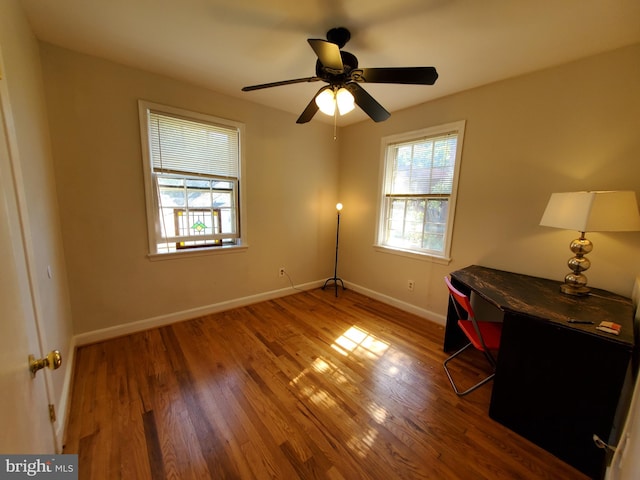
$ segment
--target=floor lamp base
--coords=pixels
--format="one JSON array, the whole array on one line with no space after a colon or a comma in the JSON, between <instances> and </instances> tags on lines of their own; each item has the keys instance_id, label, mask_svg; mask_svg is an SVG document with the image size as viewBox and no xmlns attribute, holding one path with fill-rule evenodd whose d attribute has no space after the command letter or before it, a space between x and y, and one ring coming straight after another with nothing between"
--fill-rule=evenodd
<instances>
[{"instance_id":1,"label":"floor lamp base","mask_svg":"<svg viewBox=\"0 0 640 480\"><path fill-rule=\"evenodd\" d=\"M326 280L322 288L324 290L330 282L334 283L335 291L335 295L337 298L338 294L338 284L339 282L342 286L343 291L344 290L346 289L344 285L344 283L342 279L337 277L333 277Z\"/></svg>"}]
</instances>

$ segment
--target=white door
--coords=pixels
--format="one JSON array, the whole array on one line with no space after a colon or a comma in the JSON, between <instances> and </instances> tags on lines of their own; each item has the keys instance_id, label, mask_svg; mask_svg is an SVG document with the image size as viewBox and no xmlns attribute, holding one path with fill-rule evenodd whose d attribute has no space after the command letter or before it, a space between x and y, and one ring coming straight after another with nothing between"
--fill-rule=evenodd
<instances>
[{"instance_id":1,"label":"white door","mask_svg":"<svg viewBox=\"0 0 640 480\"><path fill-rule=\"evenodd\" d=\"M6 90L0 69L0 431L0 453L43 454L56 453L53 428L49 418L47 394L43 372L39 372L32 380L28 366L28 355L33 354L38 358L42 358L39 343L27 270L22 232L17 207L16 193L7 141L7 119L4 114L8 111Z\"/></svg>"}]
</instances>

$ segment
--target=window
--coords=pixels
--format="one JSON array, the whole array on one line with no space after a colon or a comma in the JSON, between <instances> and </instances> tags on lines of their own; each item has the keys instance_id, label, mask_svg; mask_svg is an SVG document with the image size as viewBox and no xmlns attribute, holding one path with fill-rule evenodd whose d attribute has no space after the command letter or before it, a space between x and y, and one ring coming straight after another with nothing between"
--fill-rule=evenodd
<instances>
[{"instance_id":1,"label":"window","mask_svg":"<svg viewBox=\"0 0 640 480\"><path fill-rule=\"evenodd\" d=\"M383 138L383 170L381 203L377 245L395 250L421 254L448 259L450 253L451 237L454 216L458 174L460 162L465 122L462 121L418 131Z\"/></svg>"},{"instance_id":2,"label":"window","mask_svg":"<svg viewBox=\"0 0 640 480\"><path fill-rule=\"evenodd\" d=\"M139 101L144 166L150 253L162 254L197 249L239 245L241 237L240 208L240 161L242 124L147 102Z\"/></svg>"}]
</instances>

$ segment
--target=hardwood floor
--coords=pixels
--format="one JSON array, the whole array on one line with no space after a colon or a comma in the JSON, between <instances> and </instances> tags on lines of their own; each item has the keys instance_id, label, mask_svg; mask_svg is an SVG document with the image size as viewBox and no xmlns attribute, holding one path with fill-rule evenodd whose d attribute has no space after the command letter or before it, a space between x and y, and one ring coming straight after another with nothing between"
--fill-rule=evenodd
<instances>
[{"instance_id":1,"label":"hardwood floor","mask_svg":"<svg viewBox=\"0 0 640 480\"><path fill-rule=\"evenodd\" d=\"M333 290L318 289L78 348L65 453L78 453L80 479L265 479L325 478L330 479L585 479L581 473L490 419L487 415L491 389L488 385L465 397L456 397L442 368L443 327L347 290L335 298ZM454 371L461 383L471 384L480 371Z\"/></svg>"}]
</instances>

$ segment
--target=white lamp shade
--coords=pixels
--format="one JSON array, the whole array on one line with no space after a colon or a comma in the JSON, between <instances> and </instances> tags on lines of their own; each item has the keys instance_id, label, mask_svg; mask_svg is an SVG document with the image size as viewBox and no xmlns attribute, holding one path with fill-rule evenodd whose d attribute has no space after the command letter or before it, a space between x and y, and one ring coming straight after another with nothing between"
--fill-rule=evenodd
<instances>
[{"instance_id":1,"label":"white lamp shade","mask_svg":"<svg viewBox=\"0 0 640 480\"><path fill-rule=\"evenodd\" d=\"M340 115L343 115L352 111L355 107L354 102L354 98L350 91L344 88L340 88L336 94L336 101Z\"/></svg>"},{"instance_id":2,"label":"white lamp shade","mask_svg":"<svg viewBox=\"0 0 640 480\"><path fill-rule=\"evenodd\" d=\"M316 96L315 101L321 112L332 117L335 113L336 106L337 106L339 114L343 115L355 109L354 98L350 91L343 87L334 92L333 87L327 87Z\"/></svg>"},{"instance_id":3,"label":"white lamp shade","mask_svg":"<svg viewBox=\"0 0 640 480\"><path fill-rule=\"evenodd\" d=\"M332 116L335 112L336 103L333 91L328 87L316 96L315 101L319 108L322 113Z\"/></svg>"},{"instance_id":4,"label":"white lamp shade","mask_svg":"<svg viewBox=\"0 0 640 480\"><path fill-rule=\"evenodd\" d=\"M640 231L640 217L635 192L631 191L591 191L584 192L552 193L539 225L583 232L612 231Z\"/></svg>"}]
</instances>

